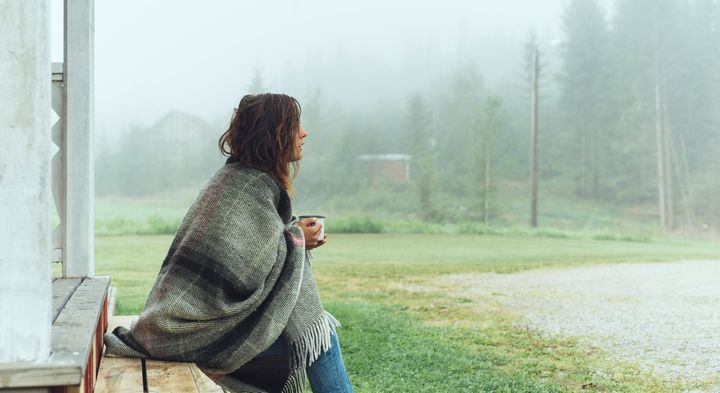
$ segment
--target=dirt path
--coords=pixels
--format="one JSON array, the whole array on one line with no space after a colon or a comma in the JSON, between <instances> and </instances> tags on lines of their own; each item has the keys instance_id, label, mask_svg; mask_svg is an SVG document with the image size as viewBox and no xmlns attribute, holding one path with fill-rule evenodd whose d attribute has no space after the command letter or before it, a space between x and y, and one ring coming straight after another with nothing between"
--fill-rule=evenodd
<instances>
[{"instance_id":1,"label":"dirt path","mask_svg":"<svg viewBox=\"0 0 720 393\"><path fill-rule=\"evenodd\" d=\"M585 343L606 349L613 358L630 361L664 378L679 381L700 381L717 380L720 375L720 261L689 261L668 263L642 263L602 265L562 269L544 269L512 274L470 274L443 276L433 283L446 288L451 287L460 296L473 299L489 299L498 301L524 317L518 322L545 333L576 337Z\"/></svg>"}]
</instances>

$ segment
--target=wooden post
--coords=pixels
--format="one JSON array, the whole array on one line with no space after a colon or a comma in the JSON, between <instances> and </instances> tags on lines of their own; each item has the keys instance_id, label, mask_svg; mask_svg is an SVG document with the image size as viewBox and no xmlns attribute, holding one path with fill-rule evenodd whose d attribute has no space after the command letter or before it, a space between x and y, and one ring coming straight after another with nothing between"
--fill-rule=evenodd
<instances>
[{"instance_id":1,"label":"wooden post","mask_svg":"<svg viewBox=\"0 0 720 393\"><path fill-rule=\"evenodd\" d=\"M530 227L537 227L537 149L538 127L538 102L539 58L538 48L534 46L532 60L532 84L531 107L531 212Z\"/></svg>"},{"instance_id":2,"label":"wooden post","mask_svg":"<svg viewBox=\"0 0 720 393\"><path fill-rule=\"evenodd\" d=\"M666 222L668 230L672 230L675 224L675 214L674 207L675 203L674 198L674 176L673 169L675 165L674 154L673 137L671 124L669 120L669 112L667 106L667 100L663 99L663 103L662 107L663 115L662 121L663 125L663 132L664 136L663 140L664 144L664 165L666 181L666 203L667 207L666 214ZM663 85L661 85L661 91L665 90Z\"/></svg>"},{"instance_id":3,"label":"wooden post","mask_svg":"<svg viewBox=\"0 0 720 393\"><path fill-rule=\"evenodd\" d=\"M63 257L63 274L67 277L89 277L94 275L94 165L93 161L94 129L94 0L65 0L65 73L64 77L65 89L65 111L64 115L65 133L64 143L65 153L65 167L66 215L65 219Z\"/></svg>"},{"instance_id":4,"label":"wooden post","mask_svg":"<svg viewBox=\"0 0 720 393\"><path fill-rule=\"evenodd\" d=\"M489 137L488 133L486 133L484 154L485 156L484 186L483 217L483 221L484 225L489 225L489 208L490 188L491 180L490 182L491 170L490 152L489 141Z\"/></svg>"},{"instance_id":5,"label":"wooden post","mask_svg":"<svg viewBox=\"0 0 720 393\"><path fill-rule=\"evenodd\" d=\"M62 63L52 63L52 109L59 118L52 128L52 141L57 150L51 161L51 169L52 191L56 212L59 218L57 226L53 229L51 241L51 259L54 261L63 261L63 255L66 215L65 196L65 160L64 137L65 133L64 120L64 72Z\"/></svg>"},{"instance_id":6,"label":"wooden post","mask_svg":"<svg viewBox=\"0 0 720 393\"><path fill-rule=\"evenodd\" d=\"M666 195L665 172L663 131L662 126L662 107L660 81L660 70L658 57L656 53L654 76L654 90L655 112L656 153L656 157L658 180L658 199L661 229L666 230L668 229L666 212L667 214Z\"/></svg>"},{"instance_id":7,"label":"wooden post","mask_svg":"<svg viewBox=\"0 0 720 393\"><path fill-rule=\"evenodd\" d=\"M49 27L50 23L50 0L0 0L1 17L0 32L0 363L46 360L50 352L52 295L51 289L50 240L50 111L51 103Z\"/></svg>"}]
</instances>

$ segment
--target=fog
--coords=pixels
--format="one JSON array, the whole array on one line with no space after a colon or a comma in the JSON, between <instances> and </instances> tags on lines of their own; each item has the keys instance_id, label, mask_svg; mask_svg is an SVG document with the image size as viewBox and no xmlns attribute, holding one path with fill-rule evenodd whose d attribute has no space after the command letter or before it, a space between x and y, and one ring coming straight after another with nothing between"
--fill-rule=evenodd
<instances>
[{"instance_id":1,"label":"fog","mask_svg":"<svg viewBox=\"0 0 720 393\"><path fill-rule=\"evenodd\" d=\"M245 88L256 68L260 70L270 89L300 96L316 85L322 86L334 100L350 104L374 102L378 97L397 99L418 88L425 89L432 74L446 71L462 60L476 59L485 77L496 79L508 77L508 65L518 54L518 41L531 27L549 35L557 33L562 1L556 0L539 2L515 0L499 2L477 1L357 1L340 3L330 0L247 2L213 0L201 3L193 1L129 1L119 2L97 0L96 5L96 106L98 126L104 128L151 122L169 110L175 109L209 117L226 113L245 92ZM62 49L56 38L53 55L56 62L61 58Z\"/></svg>"},{"instance_id":2,"label":"fog","mask_svg":"<svg viewBox=\"0 0 720 393\"><path fill-rule=\"evenodd\" d=\"M720 80L714 71L720 61L719 9L716 0L670 0L434 1L290 2L180 1L96 1L95 47L98 195L144 198L194 193L223 161L214 145L240 98L247 93L270 91L294 95L304 107L303 124L310 134L297 185L296 207L339 215L441 223L480 222L485 226L527 226L529 211L531 58L534 47L539 51L539 225L558 229L647 233L656 231L714 235L720 223L718 161L720 154ZM63 58L58 30L61 6L54 2L53 60Z\"/></svg>"}]
</instances>

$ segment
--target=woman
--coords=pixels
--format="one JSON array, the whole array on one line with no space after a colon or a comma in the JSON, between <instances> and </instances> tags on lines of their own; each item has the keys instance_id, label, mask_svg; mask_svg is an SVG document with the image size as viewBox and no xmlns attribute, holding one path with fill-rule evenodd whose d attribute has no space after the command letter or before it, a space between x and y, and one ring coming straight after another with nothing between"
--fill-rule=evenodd
<instances>
[{"instance_id":1,"label":"woman","mask_svg":"<svg viewBox=\"0 0 720 393\"><path fill-rule=\"evenodd\" d=\"M318 239L320 228L312 219L297 221L291 210L292 179L297 170L306 133L300 125L300 104L288 95L268 94L243 96L228 129L219 140L220 151L229 157L226 163L205 186L182 222L139 319L130 329L120 328L105 336L108 354L116 356L148 357L174 361L193 362L223 387L236 392L302 392L307 377L314 392L352 392L335 333L338 322L323 309L312 273L310 249L324 245L328 238Z\"/></svg>"}]
</instances>

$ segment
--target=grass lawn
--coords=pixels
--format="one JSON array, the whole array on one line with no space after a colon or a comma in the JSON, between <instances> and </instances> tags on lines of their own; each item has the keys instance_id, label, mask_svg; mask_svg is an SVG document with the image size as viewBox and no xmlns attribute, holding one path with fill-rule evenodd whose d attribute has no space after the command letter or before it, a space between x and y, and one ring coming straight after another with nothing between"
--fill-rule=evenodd
<instances>
[{"instance_id":1,"label":"grass lawn","mask_svg":"<svg viewBox=\"0 0 720 393\"><path fill-rule=\"evenodd\" d=\"M496 304L447 296L442 293L414 293L400 289L399 284L421 283L440 274L470 272L493 272L510 273L524 269L596 263L698 259L720 259L720 244L698 242L650 243L531 237L457 235L379 234L375 235L331 235L329 244L315 252L314 271L326 306L343 324L340 335L351 378L358 392L504 392L606 391L649 392L676 391L684 387L665 383L631 365L608 361L600 348L582 348L574 340L545 337L512 324L516 317ZM118 291L118 314L135 314L140 311L172 238L168 236L96 237L96 274L110 274Z\"/></svg>"}]
</instances>

